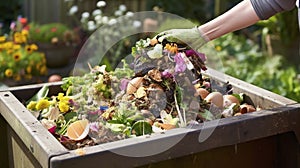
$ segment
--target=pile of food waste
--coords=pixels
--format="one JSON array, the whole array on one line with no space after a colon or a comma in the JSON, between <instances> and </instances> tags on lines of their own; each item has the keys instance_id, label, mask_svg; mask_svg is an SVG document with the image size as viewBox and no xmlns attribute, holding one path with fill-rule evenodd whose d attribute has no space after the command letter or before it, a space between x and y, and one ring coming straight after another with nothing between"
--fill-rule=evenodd
<instances>
[{"instance_id":1,"label":"pile of food waste","mask_svg":"<svg viewBox=\"0 0 300 168\"><path fill-rule=\"evenodd\" d=\"M207 69L205 64L206 58L205 54L196 51L183 44L179 44L166 41L160 41L156 38L153 39L143 39L137 42L132 49L133 63L129 63L123 60L120 66L113 71L107 72L105 65L90 67L90 72L80 76L71 76L63 79L63 83L61 86L64 92L53 95L48 95L49 88L45 85L38 93L27 102L26 106L37 118L48 131L52 134L68 149L75 149L128 138L159 133L172 129L181 127L185 127L216 119L249 113L257 110L254 106L246 103L243 99L245 95L241 93L236 94L229 83L222 84L215 82L201 73ZM219 86L214 88L215 84Z\"/></svg>"}]
</instances>

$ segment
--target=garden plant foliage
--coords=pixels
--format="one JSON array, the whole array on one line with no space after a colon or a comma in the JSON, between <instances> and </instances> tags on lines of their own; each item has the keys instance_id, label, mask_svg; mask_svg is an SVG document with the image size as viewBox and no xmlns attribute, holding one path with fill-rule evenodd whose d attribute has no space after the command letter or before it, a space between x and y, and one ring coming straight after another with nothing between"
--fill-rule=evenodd
<instances>
[{"instance_id":1,"label":"garden plant foliage","mask_svg":"<svg viewBox=\"0 0 300 168\"><path fill-rule=\"evenodd\" d=\"M285 97L292 99L299 102L300 100L300 82L297 76L296 68L291 66L287 66L285 62L284 57L280 55L269 56L259 49L259 45L248 39L242 36L238 36L232 33L217 39L213 41L218 54L222 59L225 73L255 85L262 88L269 90Z\"/></svg>"}]
</instances>

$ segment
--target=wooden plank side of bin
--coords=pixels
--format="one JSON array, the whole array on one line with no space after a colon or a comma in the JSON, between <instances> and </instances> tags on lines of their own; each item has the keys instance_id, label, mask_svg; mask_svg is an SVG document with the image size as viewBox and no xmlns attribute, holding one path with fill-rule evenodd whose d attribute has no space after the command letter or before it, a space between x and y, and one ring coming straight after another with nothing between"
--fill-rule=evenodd
<instances>
[{"instance_id":1,"label":"wooden plank side of bin","mask_svg":"<svg viewBox=\"0 0 300 168\"><path fill-rule=\"evenodd\" d=\"M83 156L80 155L74 150L67 154L58 156L51 158L51 168L60 168L67 167L71 165L74 167L89 167L91 168L100 166L105 167L134 167L149 164L181 157L222 147L249 142L285 133L292 132L295 134L299 134L299 129L294 129L300 126L300 107L299 103L294 105L289 105L270 110L271 111L265 110L235 117L220 119L215 129L211 126L203 127L203 123L192 129L181 128L168 131L164 134L152 136L142 139L142 137L137 141L135 138L98 145L91 148L89 147L83 149ZM120 153L133 152L137 151L158 150L162 146L166 145L175 141L178 143L167 150L151 156L139 157L129 157L125 155L120 155ZM210 129L214 129L213 133L205 141L201 142L199 140L200 133Z\"/></svg>"},{"instance_id":2,"label":"wooden plank side of bin","mask_svg":"<svg viewBox=\"0 0 300 168\"><path fill-rule=\"evenodd\" d=\"M16 155L22 155L22 154L18 152L24 152L23 154L24 156L28 156L28 152L37 160L42 167L49 167L49 161L50 157L66 153L69 151L63 147L41 124L11 92L7 91L2 91L0 94L0 113L9 125L9 126L16 134L18 138L16 136L10 137L12 139L10 141L13 146L21 143L17 140L19 138L26 147L18 146L13 147L10 149L16 149L16 151L9 151ZM18 160L14 160L14 162L18 162ZM8 134L9 136L14 134ZM27 157L21 157L26 158Z\"/></svg>"},{"instance_id":3,"label":"wooden plank side of bin","mask_svg":"<svg viewBox=\"0 0 300 168\"><path fill-rule=\"evenodd\" d=\"M0 115L0 134L1 132L0 141L0 165L4 167L9 167L9 163L8 150L8 140L7 142L8 138L7 139L8 135L7 130L8 125L4 118Z\"/></svg>"},{"instance_id":4,"label":"wooden plank side of bin","mask_svg":"<svg viewBox=\"0 0 300 168\"><path fill-rule=\"evenodd\" d=\"M289 132L287 133L281 134L250 141L242 143L216 148L193 154L188 155L181 157L150 164L139 167L140 168L165 168L188 167L195 168L193 167L217 168L219 167L238 168L294 168L299 167L299 145L293 132Z\"/></svg>"},{"instance_id":5,"label":"wooden plank side of bin","mask_svg":"<svg viewBox=\"0 0 300 168\"><path fill-rule=\"evenodd\" d=\"M8 132L7 136L8 140L7 146L9 150L8 149L9 163L10 167L19 167L34 168L38 168L43 166L39 163L39 162L33 155L30 150L26 146L20 138L11 127L8 127Z\"/></svg>"},{"instance_id":6,"label":"wooden plank side of bin","mask_svg":"<svg viewBox=\"0 0 300 168\"><path fill-rule=\"evenodd\" d=\"M25 101L29 100L35 94L45 85L47 85L49 88L49 95L54 95L60 92L62 92L62 88L60 87L62 83L61 80L60 82L44 83L27 85L12 87L7 88L1 91L10 91L22 104L24 100Z\"/></svg>"}]
</instances>

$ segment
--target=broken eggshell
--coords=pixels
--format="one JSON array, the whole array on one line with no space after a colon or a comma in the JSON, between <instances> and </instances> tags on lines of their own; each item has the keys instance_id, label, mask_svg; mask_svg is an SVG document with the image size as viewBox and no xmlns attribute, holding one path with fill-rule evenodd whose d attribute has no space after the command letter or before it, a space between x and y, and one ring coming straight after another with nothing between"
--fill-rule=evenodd
<instances>
[{"instance_id":1,"label":"broken eggshell","mask_svg":"<svg viewBox=\"0 0 300 168\"><path fill-rule=\"evenodd\" d=\"M223 95L219 92L211 92L211 93L207 95L207 96L204 100L207 102L209 102L215 105L219 108L223 108Z\"/></svg>"},{"instance_id":2,"label":"broken eggshell","mask_svg":"<svg viewBox=\"0 0 300 168\"><path fill-rule=\"evenodd\" d=\"M240 113L243 114L256 111L256 108L254 106L247 104L244 104L240 105Z\"/></svg>"},{"instance_id":3,"label":"broken eggshell","mask_svg":"<svg viewBox=\"0 0 300 168\"><path fill-rule=\"evenodd\" d=\"M137 90L141 85L143 81L143 77L136 77L129 81L126 89L126 93L128 94L132 94L136 92Z\"/></svg>"},{"instance_id":4,"label":"broken eggshell","mask_svg":"<svg viewBox=\"0 0 300 168\"><path fill-rule=\"evenodd\" d=\"M223 103L224 107L228 107L232 104L234 103L238 105L240 104L240 102L237 97L236 97L232 95L224 95L223 98Z\"/></svg>"},{"instance_id":5,"label":"broken eggshell","mask_svg":"<svg viewBox=\"0 0 300 168\"><path fill-rule=\"evenodd\" d=\"M79 141L83 139L88 135L89 131L89 121L86 119L82 119L84 120L79 120L74 122L68 126L66 135L71 139L77 141Z\"/></svg>"},{"instance_id":6,"label":"broken eggshell","mask_svg":"<svg viewBox=\"0 0 300 168\"><path fill-rule=\"evenodd\" d=\"M201 88L197 88L196 91L195 96L199 96L203 99L204 99L209 95L209 91L205 90L207 89Z\"/></svg>"},{"instance_id":7,"label":"broken eggshell","mask_svg":"<svg viewBox=\"0 0 300 168\"><path fill-rule=\"evenodd\" d=\"M134 95L135 95L136 98L140 98L148 96L147 95L146 91L144 87L139 87Z\"/></svg>"},{"instance_id":8,"label":"broken eggshell","mask_svg":"<svg viewBox=\"0 0 300 168\"><path fill-rule=\"evenodd\" d=\"M176 128L176 125L171 124L159 123L158 122L158 126L164 130L170 130Z\"/></svg>"},{"instance_id":9,"label":"broken eggshell","mask_svg":"<svg viewBox=\"0 0 300 168\"><path fill-rule=\"evenodd\" d=\"M148 72L148 76L152 79L158 82L161 82L162 80L161 76L161 72L157 69L153 69L149 71Z\"/></svg>"}]
</instances>

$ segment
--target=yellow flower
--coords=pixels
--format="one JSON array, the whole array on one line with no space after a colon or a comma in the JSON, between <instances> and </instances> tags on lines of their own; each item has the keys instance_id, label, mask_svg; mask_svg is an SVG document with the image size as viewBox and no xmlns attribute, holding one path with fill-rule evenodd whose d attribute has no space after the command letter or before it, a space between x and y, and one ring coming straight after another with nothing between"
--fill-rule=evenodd
<instances>
[{"instance_id":1,"label":"yellow flower","mask_svg":"<svg viewBox=\"0 0 300 168\"><path fill-rule=\"evenodd\" d=\"M14 37L14 42L17 43L21 44L22 43L26 43L27 41L27 39L25 35L20 32L15 32Z\"/></svg>"},{"instance_id":2,"label":"yellow flower","mask_svg":"<svg viewBox=\"0 0 300 168\"><path fill-rule=\"evenodd\" d=\"M19 52L15 52L17 53L14 53L13 57L16 62L20 61L21 57L21 53Z\"/></svg>"},{"instance_id":3,"label":"yellow flower","mask_svg":"<svg viewBox=\"0 0 300 168\"><path fill-rule=\"evenodd\" d=\"M59 110L64 113L69 111L69 107L68 102L62 101L63 102L59 102Z\"/></svg>"},{"instance_id":4,"label":"yellow flower","mask_svg":"<svg viewBox=\"0 0 300 168\"><path fill-rule=\"evenodd\" d=\"M45 99L42 99L38 101L36 105L36 109L39 110L45 109L49 107L50 106L50 102L49 101Z\"/></svg>"},{"instance_id":5,"label":"yellow flower","mask_svg":"<svg viewBox=\"0 0 300 168\"><path fill-rule=\"evenodd\" d=\"M58 93L57 99L60 100L62 100L64 96L64 93Z\"/></svg>"},{"instance_id":6,"label":"yellow flower","mask_svg":"<svg viewBox=\"0 0 300 168\"><path fill-rule=\"evenodd\" d=\"M21 32L22 35L24 36L28 36L29 33L28 30L23 29Z\"/></svg>"},{"instance_id":7,"label":"yellow flower","mask_svg":"<svg viewBox=\"0 0 300 168\"><path fill-rule=\"evenodd\" d=\"M46 58L44 53L41 53L42 63L45 64L46 64Z\"/></svg>"},{"instance_id":8,"label":"yellow flower","mask_svg":"<svg viewBox=\"0 0 300 168\"><path fill-rule=\"evenodd\" d=\"M30 45L26 45L25 48L25 49L28 53L32 53L33 50L32 49Z\"/></svg>"},{"instance_id":9,"label":"yellow flower","mask_svg":"<svg viewBox=\"0 0 300 168\"><path fill-rule=\"evenodd\" d=\"M27 31L22 32L24 31L20 32L15 32L14 37L14 42L17 43L21 44L22 43L26 43L27 41L26 35L27 37L26 32ZM28 35L28 32L27 33Z\"/></svg>"},{"instance_id":10,"label":"yellow flower","mask_svg":"<svg viewBox=\"0 0 300 168\"><path fill-rule=\"evenodd\" d=\"M22 36L20 32L15 32L14 36L13 36L15 44L16 43L22 43Z\"/></svg>"},{"instance_id":11,"label":"yellow flower","mask_svg":"<svg viewBox=\"0 0 300 168\"><path fill-rule=\"evenodd\" d=\"M214 48L218 51L221 51L222 49L222 47L221 46L217 46Z\"/></svg>"},{"instance_id":12,"label":"yellow flower","mask_svg":"<svg viewBox=\"0 0 300 168\"><path fill-rule=\"evenodd\" d=\"M6 69L5 72L5 76L7 77L11 77L13 74L13 70L11 69Z\"/></svg>"},{"instance_id":13,"label":"yellow flower","mask_svg":"<svg viewBox=\"0 0 300 168\"><path fill-rule=\"evenodd\" d=\"M58 108L59 106L60 111L64 113L69 111L69 102L70 98L68 96L64 96L64 93L58 93L57 98L59 101Z\"/></svg>"},{"instance_id":14,"label":"yellow flower","mask_svg":"<svg viewBox=\"0 0 300 168\"><path fill-rule=\"evenodd\" d=\"M26 72L30 74L32 71L32 67L31 66L27 66L26 68Z\"/></svg>"},{"instance_id":15,"label":"yellow flower","mask_svg":"<svg viewBox=\"0 0 300 168\"><path fill-rule=\"evenodd\" d=\"M42 75L46 75L47 73L47 69L46 65L45 65L41 67L40 70L40 74Z\"/></svg>"},{"instance_id":16,"label":"yellow flower","mask_svg":"<svg viewBox=\"0 0 300 168\"><path fill-rule=\"evenodd\" d=\"M37 103L36 101L29 101L31 102L27 105L27 109L31 110L35 110Z\"/></svg>"},{"instance_id":17,"label":"yellow flower","mask_svg":"<svg viewBox=\"0 0 300 168\"><path fill-rule=\"evenodd\" d=\"M4 47L4 44L0 44L0 51L3 51Z\"/></svg>"},{"instance_id":18,"label":"yellow flower","mask_svg":"<svg viewBox=\"0 0 300 168\"><path fill-rule=\"evenodd\" d=\"M65 96L59 101L68 102L69 102L70 98L71 97Z\"/></svg>"},{"instance_id":19,"label":"yellow flower","mask_svg":"<svg viewBox=\"0 0 300 168\"><path fill-rule=\"evenodd\" d=\"M15 50L19 50L21 47L22 46L18 44L14 44L16 45L13 45L13 49Z\"/></svg>"},{"instance_id":20,"label":"yellow flower","mask_svg":"<svg viewBox=\"0 0 300 168\"><path fill-rule=\"evenodd\" d=\"M27 42L27 37L25 36L20 37L22 38L22 42L25 43Z\"/></svg>"},{"instance_id":21,"label":"yellow flower","mask_svg":"<svg viewBox=\"0 0 300 168\"><path fill-rule=\"evenodd\" d=\"M5 42L4 44L4 48L7 49L11 49L13 46L13 42L9 41L11 42Z\"/></svg>"},{"instance_id":22,"label":"yellow flower","mask_svg":"<svg viewBox=\"0 0 300 168\"><path fill-rule=\"evenodd\" d=\"M14 74L14 80L16 81L20 81L21 79L21 75L20 74L16 74L15 76Z\"/></svg>"},{"instance_id":23,"label":"yellow flower","mask_svg":"<svg viewBox=\"0 0 300 168\"><path fill-rule=\"evenodd\" d=\"M40 62L36 64L36 69L39 70L41 69L42 64Z\"/></svg>"},{"instance_id":24,"label":"yellow flower","mask_svg":"<svg viewBox=\"0 0 300 168\"><path fill-rule=\"evenodd\" d=\"M6 36L0 36L0 42L4 42L6 40Z\"/></svg>"},{"instance_id":25,"label":"yellow flower","mask_svg":"<svg viewBox=\"0 0 300 168\"><path fill-rule=\"evenodd\" d=\"M30 44L31 50L36 51L38 48L39 47L35 44L31 44L31 46Z\"/></svg>"},{"instance_id":26,"label":"yellow flower","mask_svg":"<svg viewBox=\"0 0 300 168\"><path fill-rule=\"evenodd\" d=\"M178 49L177 44L166 44L165 49L171 52L172 53L177 53L178 51Z\"/></svg>"},{"instance_id":27,"label":"yellow flower","mask_svg":"<svg viewBox=\"0 0 300 168\"><path fill-rule=\"evenodd\" d=\"M32 53L32 52L37 50L38 48L39 47L35 44L30 44L32 45L26 45L25 48L27 52Z\"/></svg>"}]
</instances>

